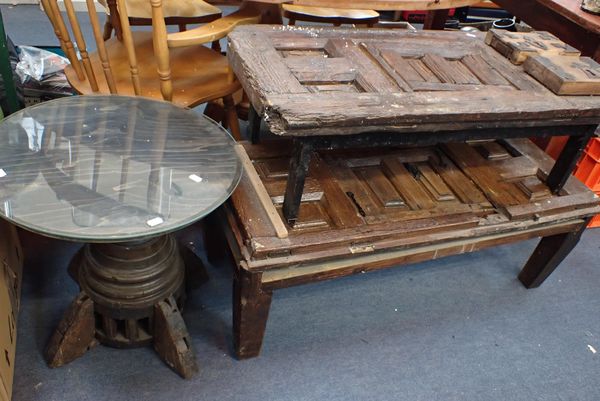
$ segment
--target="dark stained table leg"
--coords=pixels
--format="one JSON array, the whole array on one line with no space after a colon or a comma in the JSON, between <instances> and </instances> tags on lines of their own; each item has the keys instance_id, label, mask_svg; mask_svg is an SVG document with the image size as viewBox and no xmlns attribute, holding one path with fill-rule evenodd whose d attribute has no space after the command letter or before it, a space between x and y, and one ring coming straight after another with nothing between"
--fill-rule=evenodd
<instances>
[{"instance_id":1,"label":"dark stained table leg","mask_svg":"<svg viewBox=\"0 0 600 401\"><path fill-rule=\"evenodd\" d=\"M442 9L440 10L432 10L427 13L426 17L424 22L423 29L430 30L443 30L445 26L445 23L448 17L449 13L449 9Z\"/></svg>"},{"instance_id":2,"label":"dark stained table leg","mask_svg":"<svg viewBox=\"0 0 600 401\"><path fill-rule=\"evenodd\" d=\"M261 284L262 273L251 273L238 266L236 270L233 285L233 317L234 347L236 355L238 359L244 359L258 356L261 349L269 313L272 296L272 291L263 291Z\"/></svg>"},{"instance_id":3,"label":"dark stained table leg","mask_svg":"<svg viewBox=\"0 0 600 401\"><path fill-rule=\"evenodd\" d=\"M557 267L578 243L582 234L590 221L589 217L578 229L572 232L543 237L518 277L526 288L538 288L544 281Z\"/></svg>"},{"instance_id":4,"label":"dark stained table leg","mask_svg":"<svg viewBox=\"0 0 600 401\"><path fill-rule=\"evenodd\" d=\"M248 116L247 137L251 142L252 144L256 144L260 141L261 118L256 111L252 105L249 106Z\"/></svg>"},{"instance_id":5,"label":"dark stained table leg","mask_svg":"<svg viewBox=\"0 0 600 401\"><path fill-rule=\"evenodd\" d=\"M570 136L564 148L554 166L546 179L546 183L549 188L554 194L558 194L562 189L568 179L571 175L574 169L593 133L593 130L587 135Z\"/></svg>"},{"instance_id":6,"label":"dark stained table leg","mask_svg":"<svg viewBox=\"0 0 600 401\"><path fill-rule=\"evenodd\" d=\"M283 210L284 218L292 227L297 219L305 181L309 166L313 150L313 146L310 142L297 139L294 139L294 143L291 155L289 172L284 199Z\"/></svg>"}]
</instances>

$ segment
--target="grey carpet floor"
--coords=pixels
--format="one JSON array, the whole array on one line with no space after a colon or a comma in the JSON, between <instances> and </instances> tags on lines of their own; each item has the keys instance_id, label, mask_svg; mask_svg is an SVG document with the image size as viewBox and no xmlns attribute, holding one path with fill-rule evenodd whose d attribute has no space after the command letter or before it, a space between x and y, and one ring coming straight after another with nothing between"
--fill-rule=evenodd
<instances>
[{"instance_id":1,"label":"grey carpet floor","mask_svg":"<svg viewBox=\"0 0 600 401\"><path fill-rule=\"evenodd\" d=\"M600 401L600 395L600 230L588 230L578 247L540 289L525 290L515 277L535 245L534 240L459 256L322 283L282 290L275 293L262 354L253 360L237 361L231 355L231 267L225 260L208 267L211 279L201 288L191 293L184 313L202 371L193 379L185 382L167 368L150 349L118 350L100 346L72 364L58 369L47 368L41 355L45 344L77 289L65 272L65 265L76 246L27 234L23 241L28 252L19 327L14 400L76 401L121 400L378 400L443 401L454 400L565 400ZM183 232L184 240L200 249L200 230L195 226Z\"/></svg>"}]
</instances>

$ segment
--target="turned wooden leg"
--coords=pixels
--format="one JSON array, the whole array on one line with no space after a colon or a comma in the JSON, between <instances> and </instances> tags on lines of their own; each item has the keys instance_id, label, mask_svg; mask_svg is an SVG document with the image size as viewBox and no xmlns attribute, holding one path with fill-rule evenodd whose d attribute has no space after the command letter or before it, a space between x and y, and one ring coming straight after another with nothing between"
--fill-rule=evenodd
<instances>
[{"instance_id":1,"label":"turned wooden leg","mask_svg":"<svg viewBox=\"0 0 600 401\"><path fill-rule=\"evenodd\" d=\"M91 348L97 344L95 337L95 323L93 302L84 292L80 292L64 315L58 326L52 336L45 351L45 357L48 364L52 368L60 367L82 356Z\"/></svg>"},{"instance_id":2,"label":"turned wooden leg","mask_svg":"<svg viewBox=\"0 0 600 401\"><path fill-rule=\"evenodd\" d=\"M198 368L192 343L190 336L175 299L172 296L167 299L158 303L155 307L154 320L154 347L156 352L167 365L184 378L188 379L198 372Z\"/></svg>"},{"instance_id":3,"label":"turned wooden leg","mask_svg":"<svg viewBox=\"0 0 600 401\"><path fill-rule=\"evenodd\" d=\"M543 237L518 277L526 288L538 288L544 281L558 266L577 244L583 232L589 223L589 219L586 219L584 223L574 231L566 233Z\"/></svg>"},{"instance_id":4,"label":"turned wooden leg","mask_svg":"<svg viewBox=\"0 0 600 401\"><path fill-rule=\"evenodd\" d=\"M237 266L233 284L233 314L234 348L238 359L244 359L258 356L260 353L268 317L272 296L272 292L263 291L261 287L261 279L262 273L251 273Z\"/></svg>"},{"instance_id":5,"label":"turned wooden leg","mask_svg":"<svg viewBox=\"0 0 600 401\"><path fill-rule=\"evenodd\" d=\"M232 95L224 96L223 100L226 116L228 128L229 128L234 138L238 141L242 139L241 134L238 117L234 101Z\"/></svg>"}]
</instances>

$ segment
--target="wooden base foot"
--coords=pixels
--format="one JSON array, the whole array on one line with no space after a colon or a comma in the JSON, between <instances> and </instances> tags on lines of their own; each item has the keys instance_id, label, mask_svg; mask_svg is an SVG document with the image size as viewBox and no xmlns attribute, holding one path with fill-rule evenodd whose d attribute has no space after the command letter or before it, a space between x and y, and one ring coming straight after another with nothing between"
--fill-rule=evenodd
<instances>
[{"instance_id":1,"label":"wooden base foot","mask_svg":"<svg viewBox=\"0 0 600 401\"><path fill-rule=\"evenodd\" d=\"M82 356L91 348L97 344L95 337L95 323L93 302L84 292L80 292L64 315L59 325L53 334L49 343L45 351L45 357L48 364L51 368L60 367Z\"/></svg>"},{"instance_id":2,"label":"wooden base foot","mask_svg":"<svg viewBox=\"0 0 600 401\"><path fill-rule=\"evenodd\" d=\"M238 359L244 359L258 356L261 349L269 313L272 296L272 292L263 291L261 287L261 279L262 273L251 273L238 267L235 274L233 289L233 312L234 346L236 355Z\"/></svg>"},{"instance_id":3,"label":"wooden base foot","mask_svg":"<svg viewBox=\"0 0 600 401\"><path fill-rule=\"evenodd\" d=\"M588 219L576 230L572 232L545 237L543 237L518 277L526 288L538 288L545 280L557 267L577 244L590 219Z\"/></svg>"},{"instance_id":4,"label":"wooden base foot","mask_svg":"<svg viewBox=\"0 0 600 401\"><path fill-rule=\"evenodd\" d=\"M197 272L195 281L202 281L203 267L191 250L186 248L181 253L173 234L158 237L118 244L102 243L85 245L74 258L69 270L82 290L63 317L46 350L46 359L51 367L61 366L81 356L98 341L105 345L120 348L129 348L146 346L152 343L163 360L184 378L189 378L198 370L189 335L180 312L185 299L184 282L184 269L186 261L191 272Z\"/></svg>"},{"instance_id":5,"label":"wooden base foot","mask_svg":"<svg viewBox=\"0 0 600 401\"><path fill-rule=\"evenodd\" d=\"M173 297L169 297L167 300L159 302L155 307L154 322L154 347L157 353L165 363L181 376L188 379L198 372L198 368L192 342L186 326L176 302Z\"/></svg>"}]
</instances>

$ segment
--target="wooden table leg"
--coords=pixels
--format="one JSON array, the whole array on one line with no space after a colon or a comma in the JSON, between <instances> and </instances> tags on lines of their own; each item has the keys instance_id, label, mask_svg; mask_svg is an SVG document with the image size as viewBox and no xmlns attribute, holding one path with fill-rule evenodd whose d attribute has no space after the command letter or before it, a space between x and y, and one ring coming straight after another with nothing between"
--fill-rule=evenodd
<instances>
[{"instance_id":1,"label":"wooden table leg","mask_svg":"<svg viewBox=\"0 0 600 401\"><path fill-rule=\"evenodd\" d=\"M557 267L578 243L583 232L590 221L589 217L578 229L572 232L543 237L521 272L518 277L526 288L538 288L544 281Z\"/></svg>"},{"instance_id":2,"label":"wooden table leg","mask_svg":"<svg viewBox=\"0 0 600 401\"><path fill-rule=\"evenodd\" d=\"M593 131L586 135L570 136L563 150L559 156L547 178L546 183L549 188L554 194L558 194L562 189L568 179L571 175L574 169L593 133Z\"/></svg>"},{"instance_id":3,"label":"wooden table leg","mask_svg":"<svg viewBox=\"0 0 600 401\"><path fill-rule=\"evenodd\" d=\"M250 143L255 144L259 143L260 137L261 122L261 118L256 111L252 105L249 106L248 115L247 137L252 142Z\"/></svg>"},{"instance_id":4,"label":"wooden table leg","mask_svg":"<svg viewBox=\"0 0 600 401\"><path fill-rule=\"evenodd\" d=\"M261 286L262 273L251 273L238 266L236 270L233 285L233 314L234 346L237 358L244 359L258 356L260 352L263 340L269 313L272 296L272 291L264 291Z\"/></svg>"},{"instance_id":5,"label":"wooden table leg","mask_svg":"<svg viewBox=\"0 0 600 401\"><path fill-rule=\"evenodd\" d=\"M449 9L442 9L438 10L434 10L428 11L424 22L423 29L428 30L443 30L445 26L445 23L448 17L449 13Z\"/></svg>"},{"instance_id":6,"label":"wooden table leg","mask_svg":"<svg viewBox=\"0 0 600 401\"><path fill-rule=\"evenodd\" d=\"M297 219L305 181L309 166L313 149L312 144L306 141L295 139L292 151L292 155L290 161L290 165L283 205L283 216L292 227Z\"/></svg>"}]
</instances>

